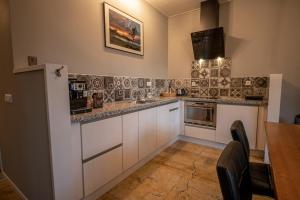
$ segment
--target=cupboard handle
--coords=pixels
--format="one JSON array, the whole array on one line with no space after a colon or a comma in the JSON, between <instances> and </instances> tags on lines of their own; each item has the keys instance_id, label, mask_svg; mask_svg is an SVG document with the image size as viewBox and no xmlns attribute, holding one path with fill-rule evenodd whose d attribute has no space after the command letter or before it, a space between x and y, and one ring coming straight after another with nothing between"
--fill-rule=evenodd
<instances>
[{"instance_id":1,"label":"cupboard handle","mask_svg":"<svg viewBox=\"0 0 300 200\"><path fill-rule=\"evenodd\" d=\"M113 147L101 152L86 159L81 162L85 163L88 162L98 157L102 156L102 155L107 153L122 146L124 144L121 144L117 145Z\"/></svg>"},{"instance_id":2,"label":"cupboard handle","mask_svg":"<svg viewBox=\"0 0 300 200\"><path fill-rule=\"evenodd\" d=\"M172 112L178 110L180 108L172 108L174 109L170 109L169 112Z\"/></svg>"}]
</instances>

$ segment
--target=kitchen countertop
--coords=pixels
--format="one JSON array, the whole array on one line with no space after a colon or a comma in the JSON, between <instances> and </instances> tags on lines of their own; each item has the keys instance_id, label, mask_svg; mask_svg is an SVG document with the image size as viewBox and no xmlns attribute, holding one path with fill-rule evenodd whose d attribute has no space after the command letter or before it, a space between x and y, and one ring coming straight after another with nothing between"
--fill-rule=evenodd
<instances>
[{"instance_id":1,"label":"kitchen countertop","mask_svg":"<svg viewBox=\"0 0 300 200\"><path fill-rule=\"evenodd\" d=\"M125 101L121 102L105 103L103 108L95 109L94 108L92 112L73 115L71 115L71 123L88 123L94 121L101 120L122 115L147 109L159 106L176 102L180 100L189 101L194 101L211 102L220 104L239 105L243 105L258 106L267 105L267 101L246 100L241 98L221 98L217 99L203 98L181 97L160 97L155 99L155 101L150 103L139 104L134 101Z\"/></svg>"}]
</instances>

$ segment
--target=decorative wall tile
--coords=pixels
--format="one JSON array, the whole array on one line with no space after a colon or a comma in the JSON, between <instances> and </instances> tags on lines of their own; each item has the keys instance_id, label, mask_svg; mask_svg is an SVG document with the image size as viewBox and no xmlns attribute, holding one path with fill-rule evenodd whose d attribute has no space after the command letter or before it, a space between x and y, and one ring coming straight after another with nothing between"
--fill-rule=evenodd
<instances>
[{"instance_id":1,"label":"decorative wall tile","mask_svg":"<svg viewBox=\"0 0 300 200\"><path fill-rule=\"evenodd\" d=\"M152 86L147 86L147 82L151 82L152 81L148 78L147 78L145 79L144 80L144 87L146 88L150 88Z\"/></svg>"},{"instance_id":2,"label":"decorative wall tile","mask_svg":"<svg viewBox=\"0 0 300 200\"><path fill-rule=\"evenodd\" d=\"M219 96L219 89L217 88L209 88L209 94L211 97L215 97Z\"/></svg>"},{"instance_id":3,"label":"decorative wall tile","mask_svg":"<svg viewBox=\"0 0 300 200\"><path fill-rule=\"evenodd\" d=\"M224 97L228 97L229 95L229 89L220 89L220 96Z\"/></svg>"},{"instance_id":4,"label":"decorative wall tile","mask_svg":"<svg viewBox=\"0 0 300 200\"><path fill-rule=\"evenodd\" d=\"M221 61L220 66L223 67L231 67L232 66L232 62L231 58L230 58L226 57L228 58L222 59L221 59L220 63Z\"/></svg>"},{"instance_id":5,"label":"decorative wall tile","mask_svg":"<svg viewBox=\"0 0 300 200\"><path fill-rule=\"evenodd\" d=\"M191 78L196 79L194 78L199 78L200 76L200 71L198 70L192 70L191 74Z\"/></svg>"},{"instance_id":6,"label":"decorative wall tile","mask_svg":"<svg viewBox=\"0 0 300 200\"><path fill-rule=\"evenodd\" d=\"M220 68L220 77L230 77L231 75L231 71L230 67L226 66L224 66Z\"/></svg>"},{"instance_id":7,"label":"decorative wall tile","mask_svg":"<svg viewBox=\"0 0 300 200\"><path fill-rule=\"evenodd\" d=\"M139 89L139 98L145 98L147 93L146 94L146 90L144 89Z\"/></svg>"},{"instance_id":8,"label":"decorative wall tile","mask_svg":"<svg viewBox=\"0 0 300 200\"><path fill-rule=\"evenodd\" d=\"M210 78L210 87L215 88L216 88L220 85L219 84L218 78Z\"/></svg>"},{"instance_id":9,"label":"decorative wall tile","mask_svg":"<svg viewBox=\"0 0 300 200\"><path fill-rule=\"evenodd\" d=\"M219 77L219 68L211 68L210 71L210 77L217 78Z\"/></svg>"},{"instance_id":10,"label":"decorative wall tile","mask_svg":"<svg viewBox=\"0 0 300 200\"><path fill-rule=\"evenodd\" d=\"M199 77L203 79L208 78L209 78L209 69L203 68L201 70L200 68L200 73Z\"/></svg>"},{"instance_id":11,"label":"decorative wall tile","mask_svg":"<svg viewBox=\"0 0 300 200\"><path fill-rule=\"evenodd\" d=\"M256 77L254 80L254 86L257 88L261 88L259 87L263 88L267 88L268 86L268 78L266 77Z\"/></svg>"},{"instance_id":12,"label":"decorative wall tile","mask_svg":"<svg viewBox=\"0 0 300 200\"><path fill-rule=\"evenodd\" d=\"M105 103L114 102L115 100L115 94L114 90L105 90L104 93L104 101Z\"/></svg>"},{"instance_id":13,"label":"decorative wall tile","mask_svg":"<svg viewBox=\"0 0 300 200\"><path fill-rule=\"evenodd\" d=\"M182 88L183 86L183 80L182 79L178 79L174 81L175 83L175 88L178 89Z\"/></svg>"},{"instance_id":14,"label":"decorative wall tile","mask_svg":"<svg viewBox=\"0 0 300 200\"><path fill-rule=\"evenodd\" d=\"M254 88L253 91L253 95L260 96L267 96L267 89L265 88Z\"/></svg>"},{"instance_id":15,"label":"decorative wall tile","mask_svg":"<svg viewBox=\"0 0 300 200\"><path fill-rule=\"evenodd\" d=\"M222 88L230 88L230 82L231 82L230 78L226 77L228 78L223 77L221 78L219 78L219 87Z\"/></svg>"},{"instance_id":16,"label":"decorative wall tile","mask_svg":"<svg viewBox=\"0 0 300 200\"><path fill-rule=\"evenodd\" d=\"M209 95L209 88L200 88L199 93L201 98L202 97L208 97Z\"/></svg>"},{"instance_id":17,"label":"decorative wall tile","mask_svg":"<svg viewBox=\"0 0 300 200\"><path fill-rule=\"evenodd\" d=\"M103 90L104 88L104 77L100 76L91 76L91 81L90 79L91 88L89 89L94 90Z\"/></svg>"},{"instance_id":18,"label":"decorative wall tile","mask_svg":"<svg viewBox=\"0 0 300 200\"><path fill-rule=\"evenodd\" d=\"M205 79L199 79L199 84L200 88L208 88L209 86L209 79L207 78Z\"/></svg>"},{"instance_id":19,"label":"decorative wall tile","mask_svg":"<svg viewBox=\"0 0 300 200\"><path fill-rule=\"evenodd\" d=\"M123 80L123 88L126 89L130 89L132 87L131 84L131 79L128 77L124 77Z\"/></svg>"},{"instance_id":20,"label":"decorative wall tile","mask_svg":"<svg viewBox=\"0 0 300 200\"><path fill-rule=\"evenodd\" d=\"M245 77L244 79L243 77L242 87L247 88L252 88L254 85L254 78L252 77Z\"/></svg>"},{"instance_id":21,"label":"decorative wall tile","mask_svg":"<svg viewBox=\"0 0 300 200\"><path fill-rule=\"evenodd\" d=\"M192 70L199 70L200 68L200 63L197 61L193 61L192 64Z\"/></svg>"},{"instance_id":22,"label":"decorative wall tile","mask_svg":"<svg viewBox=\"0 0 300 200\"><path fill-rule=\"evenodd\" d=\"M242 87L242 83L243 79L241 78L231 78L231 85L230 86L234 88L237 87Z\"/></svg>"},{"instance_id":23,"label":"decorative wall tile","mask_svg":"<svg viewBox=\"0 0 300 200\"><path fill-rule=\"evenodd\" d=\"M114 88L114 78L112 77L104 77L104 88L107 90L113 90Z\"/></svg>"},{"instance_id":24,"label":"decorative wall tile","mask_svg":"<svg viewBox=\"0 0 300 200\"><path fill-rule=\"evenodd\" d=\"M198 86L198 88L194 87L196 88L191 88L191 94L198 95L200 91Z\"/></svg>"},{"instance_id":25,"label":"decorative wall tile","mask_svg":"<svg viewBox=\"0 0 300 200\"><path fill-rule=\"evenodd\" d=\"M183 82L183 87L186 88L190 88L191 86L191 79L184 79Z\"/></svg>"},{"instance_id":26,"label":"decorative wall tile","mask_svg":"<svg viewBox=\"0 0 300 200\"><path fill-rule=\"evenodd\" d=\"M240 88L230 88L230 97L237 98L241 98L242 96L242 89Z\"/></svg>"},{"instance_id":27,"label":"decorative wall tile","mask_svg":"<svg viewBox=\"0 0 300 200\"><path fill-rule=\"evenodd\" d=\"M130 100L131 98L131 90L129 89L125 89L124 92L124 99L126 100Z\"/></svg>"},{"instance_id":28,"label":"decorative wall tile","mask_svg":"<svg viewBox=\"0 0 300 200\"><path fill-rule=\"evenodd\" d=\"M137 89L138 87L138 79L136 78L132 78L130 79L131 83L131 88L133 89Z\"/></svg>"},{"instance_id":29,"label":"decorative wall tile","mask_svg":"<svg viewBox=\"0 0 300 200\"><path fill-rule=\"evenodd\" d=\"M115 90L115 101L123 101L124 99L124 90Z\"/></svg>"},{"instance_id":30,"label":"decorative wall tile","mask_svg":"<svg viewBox=\"0 0 300 200\"><path fill-rule=\"evenodd\" d=\"M138 78L138 88L145 88L145 82L143 78Z\"/></svg>"},{"instance_id":31,"label":"decorative wall tile","mask_svg":"<svg viewBox=\"0 0 300 200\"><path fill-rule=\"evenodd\" d=\"M115 90L119 90L123 89L123 77L114 77L114 86Z\"/></svg>"},{"instance_id":32,"label":"decorative wall tile","mask_svg":"<svg viewBox=\"0 0 300 200\"><path fill-rule=\"evenodd\" d=\"M156 81L156 88L164 88L165 82L163 79L158 79L154 80Z\"/></svg>"},{"instance_id":33,"label":"decorative wall tile","mask_svg":"<svg viewBox=\"0 0 300 200\"><path fill-rule=\"evenodd\" d=\"M191 82L191 88L198 88L200 83L199 84L199 79L192 79Z\"/></svg>"},{"instance_id":34,"label":"decorative wall tile","mask_svg":"<svg viewBox=\"0 0 300 200\"><path fill-rule=\"evenodd\" d=\"M247 96L254 95L254 91L253 88L242 88L242 96Z\"/></svg>"},{"instance_id":35,"label":"decorative wall tile","mask_svg":"<svg viewBox=\"0 0 300 200\"><path fill-rule=\"evenodd\" d=\"M209 61L210 62L210 66L211 68L215 67L219 67L219 63L218 59L214 59Z\"/></svg>"},{"instance_id":36,"label":"decorative wall tile","mask_svg":"<svg viewBox=\"0 0 300 200\"><path fill-rule=\"evenodd\" d=\"M203 68L209 68L209 60L205 60L201 61L200 67Z\"/></svg>"}]
</instances>

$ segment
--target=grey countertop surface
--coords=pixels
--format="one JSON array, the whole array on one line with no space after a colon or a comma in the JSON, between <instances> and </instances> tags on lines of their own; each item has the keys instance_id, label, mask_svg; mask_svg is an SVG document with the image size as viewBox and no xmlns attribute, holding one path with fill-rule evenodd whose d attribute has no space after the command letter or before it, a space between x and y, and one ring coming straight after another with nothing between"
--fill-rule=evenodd
<instances>
[{"instance_id":1,"label":"grey countertop surface","mask_svg":"<svg viewBox=\"0 0 300 200\"><path fill-rule=\"evenodd\" d=\"M267 100L260 101L252 100L247 100L240 98L220 98L216 99L204 98L180 97L160 97L155 99L155 101L150 103L139 104L134 101L125 101L121 102L105 103L103 107L99 109L95 109L91 112L81 114L71 115L71 123L87 123L99 120L101 120L122 115L147 109L159 106L176 102L180 100L187 101L194 101L211 102L219 104L238 105L259 106L263 106L268 104Z\"/></svg>"}]
</instances>

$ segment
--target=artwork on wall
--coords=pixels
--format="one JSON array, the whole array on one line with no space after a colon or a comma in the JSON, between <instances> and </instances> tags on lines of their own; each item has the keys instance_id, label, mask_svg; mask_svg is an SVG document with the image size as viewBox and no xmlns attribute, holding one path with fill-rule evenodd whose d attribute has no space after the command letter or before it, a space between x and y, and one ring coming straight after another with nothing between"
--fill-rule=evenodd
<instances>
[{"instance_id":1,"label":"artwork on wall","mask_svg":"<svg viewBox=\"0 0 300 200\"><path fill-rule=\"evenodd\" d=\"M144 56L144 39L143 35L144 33L143 22L142 22L131 16L104 2L105 37L105 46L111 48Z\"/></svg>"}]
</instances>

